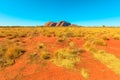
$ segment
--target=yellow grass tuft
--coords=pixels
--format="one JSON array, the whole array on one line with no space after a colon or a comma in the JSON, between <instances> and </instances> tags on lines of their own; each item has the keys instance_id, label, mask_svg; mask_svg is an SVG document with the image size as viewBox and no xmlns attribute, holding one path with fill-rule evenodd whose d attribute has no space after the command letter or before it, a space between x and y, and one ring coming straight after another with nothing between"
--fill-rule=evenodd
<instances>
[{"instance_id":1,"label":"yellow grass tuft","mask_svg":"<svg viewBox=\"0 0 120 80\"><path fill-rule=\"evenodd\" d=\"M82 76L86 79L89 79L90 76L88 72L85 68L81 68L81 71L80 72Z\"/></svg>"},{"instance_id":2,"label":"yellow grass tuft","mask_svg":"<svg viewBox=\"0 0 120 80\"><path fill-rule=\"evenodd\" d=\"M94 58L95 58L105 65L116 73L120 75L120 59L118 58L114 55L110 53L108 53L103 50L99 50L98 52L93 52L93 54Z\"/></svg>"},{"instance_id":3,"label":"yellow grass tuft","mask_svg":"<svg viewBox=\"0 0 120 80\"><path fill-rule=\"evenodd\" d=\"M61 50L57 50L55 53L54 60L53 58L53 63L57 64L56 65L70 69L72 69L76 67L76 65L80 60L80 59L77 55L77 51L76 53L72 51L69 49L59 49Z\"/></svg>"}]
</instances>

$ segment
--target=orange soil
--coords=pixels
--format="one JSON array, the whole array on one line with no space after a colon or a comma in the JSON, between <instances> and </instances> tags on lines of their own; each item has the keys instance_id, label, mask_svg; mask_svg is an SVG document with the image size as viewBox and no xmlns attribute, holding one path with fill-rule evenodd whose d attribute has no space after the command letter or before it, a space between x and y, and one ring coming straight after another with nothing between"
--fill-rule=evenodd
<instances>
[{"instance_id":1,"label":"orange soil","mask_svg":"<svg viewBox=\"0 0 120 80\"><path fill-rule=\"evenodd\" d=\"M120 80L120 75L115 74L115 73L97 60L88 52L83 53L80 55L81 61L82 62L78 63L77 70L71 70L60 67L57 66L50 62L46 62L45 64L33 64L27 63L28 61L28 56L29 54L34 52L37 51L36 45L41 42L44 42L46 45L48 50L53 54L54 51L61 48L67 47L68 42L63 43L59 43L57 42L57 38L53 37L48 37L40 36L38 37L34 37L31 39L28 37L24 38L20 38L22 39L20 40L25 42L25 47L27 51L26 53L16 60L16 63L12 66L6 67L8 68L2 69L0 71L0 80L86 80L81 74L79 70L82 68L83 68L87 69L90 76L88 80ZM105 49L107 51L112 53L120 58L119 50L120 45L120 41L114 40L110 40L105 42L108 44L108 47L100 47L101 49ZM83 39L79 38L71 38L71 41L75 42L78 46L78 47L82 47L83 43L84 43ZM5 41L2 39L0 39L0 41Z\"/></svg>"}]
</instances>

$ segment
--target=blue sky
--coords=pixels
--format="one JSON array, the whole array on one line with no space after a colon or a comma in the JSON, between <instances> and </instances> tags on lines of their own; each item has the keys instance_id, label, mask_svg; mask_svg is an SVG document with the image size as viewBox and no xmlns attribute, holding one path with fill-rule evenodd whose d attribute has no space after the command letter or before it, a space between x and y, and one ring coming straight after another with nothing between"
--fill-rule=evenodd
<instances>
[{"instance_id":1,"label":"blue sky","mask_svg":"<svg viewBox=\"0 0 120 80\"><path fill-rule=\"evenodd\" d=\"M0 25L43 25L45 22L50 21L59 21L64 20L73 23L81 25L90 25L88 26L97 25L106 25L113 26L111 25L120 26L120 0L0 0Z\"/></svg>"}]
</instances>

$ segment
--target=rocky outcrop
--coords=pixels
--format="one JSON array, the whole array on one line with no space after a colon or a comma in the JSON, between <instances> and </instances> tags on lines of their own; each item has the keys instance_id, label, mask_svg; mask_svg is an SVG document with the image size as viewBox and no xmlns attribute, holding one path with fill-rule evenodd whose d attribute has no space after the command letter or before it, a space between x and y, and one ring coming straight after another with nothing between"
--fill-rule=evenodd
<instances>
[{"instance_id":1,"label":"rocky outcrop","mask_svg":"<svg viewBox=\"0 0 120 80\"><path fill-rule=\"evenodd\" d=\"M58 27L65 26L70 26L72 24L70 23L65 21L61 21L57 23L53 22L49 22L45 24L45 26L50 27L56 27L54 26Z\"/></svg>"},{"instance_id":2,"label":"rocky outcrop","mask_svg":"<svg viewBox=\"0 0 120 80\"><path fill-rule=\"evenodd\" d=\"M56 26L57 23L51 22L49 22L44 25L48 27Z\"/></svg>"},{"instance_id":3,"label":"rocky outcrop","mask_svg":"<svg viewBox=\"0 0 120 80\"><path fill-rule=\"evenodd\" d=\"M65 21L61 21L57 23L56 26L59 26L57 27L62 26L70 26L72 24Z\"/></svg>"}]
</instances>

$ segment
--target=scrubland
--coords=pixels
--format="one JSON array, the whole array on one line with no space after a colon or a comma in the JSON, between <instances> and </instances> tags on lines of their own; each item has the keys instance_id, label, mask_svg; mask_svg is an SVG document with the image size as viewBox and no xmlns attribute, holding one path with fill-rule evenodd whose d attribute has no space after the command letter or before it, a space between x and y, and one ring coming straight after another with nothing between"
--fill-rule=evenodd
<instances>
[{"instance_id":1,"label":"scrubland","mask_svg":"<svg viewBox=\"0 0 120 80\"><path fill-rule=\"evenodd\" d=\"M120 28L106 28L108 27L103 28L78 27L23 27L18 27L20 28L14 27L16 28L0 28L0 80L119 80L120 78Z\"/></svg>"}]
</instances>

